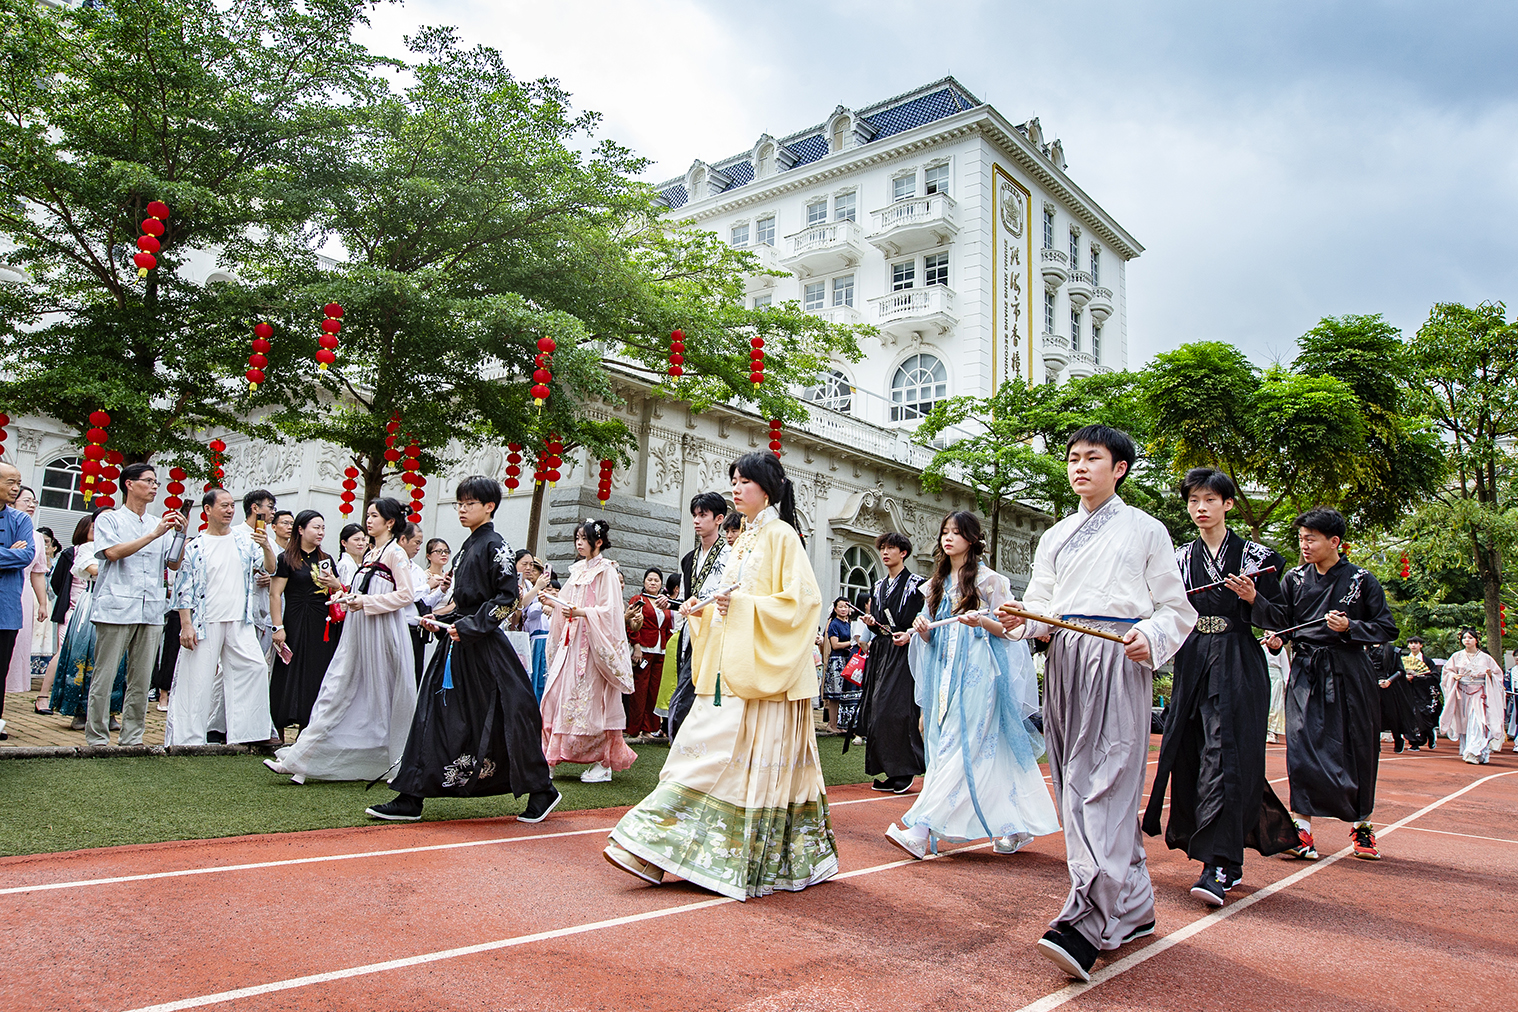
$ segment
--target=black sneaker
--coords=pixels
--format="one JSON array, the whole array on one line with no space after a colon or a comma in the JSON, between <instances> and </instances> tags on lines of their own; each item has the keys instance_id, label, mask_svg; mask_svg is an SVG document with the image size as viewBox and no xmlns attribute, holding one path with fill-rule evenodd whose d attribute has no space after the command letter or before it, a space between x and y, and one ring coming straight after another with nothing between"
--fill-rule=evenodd
<instances>
[{"instance_id":1,"label":"black sneaker","mask_svg":"<svg viewBox=\"0 0 1518 1012\"><path fill-rule=\"evenodd\" d=\"M423 799L416 795L400 794L389 802L367 808L364 813L373 818L389 821L419 821L422 815Z\"/></svg>"},{"instance_id":2,"label":"black sneaker","mask_svg":"<svg viewBox=\"0 0 1518 1012\"><path fill-rule=\"evenodd\" d=\"M1139 926L1123 938L1122 944L1126 944L1135 940L1155 934L1155 921L1151 921Z\"/></svg>"},{"instance_id":3,"label":"black sneaker","mask_svg":"<svg viewBox=\"0 0 1518 1012\"><path fill-rule=\"evenodd\" d=\"M1241 883L1243 878L1243 870L1241 865L1233 865L1224 867L1227 877L1225 885L1225 891L1230 891Z\"/></svg>"},{"instance_id":4,"label":"black sneaker","mask_svg":"<svg viewBox=\"0 0 1518 1012\"><path fill-rule=\"evenodd\" d=\"M530 795L528 807L517 816L517 821L534 824L543 821L556 807L562 799L562 794L551 787L548 791L536 792Z\"/></svg>"},{"instance_id":5,"label":"black sneaker","mask_svg":"<svg viewBox=\"0 0 1518 1012\"><path fill-rule=\"evenodd\" d=\"M1085 982L1090 980L1090 972L1099 951L1075 929L1067 927L1061 930L1052 929L1046 932L1037 944L1038 953L1052 962L1070 977Z\"/></svg>"},{"instance_id":6,"label":"black sneaker","mask_svg":"<svg viewBox=\"0 0 1518 1012\"><path fill-rule=\"evenodd\" d=\"M1408 745L1408 750L1412 752L1420 752L1420 746L1416 744Z\"/></svg>"},{"instance_id":7,"label":"black sneaker","mask_svg":"<svg viewBox=\"0 0 1518 1012\"><path fill-rule=\"evenodd\" d=\"M902 776L904 777L887 778L883 780L872 782L871 789L877 791L898 794L905 794L911 789L914 777L910 776Z\"/></svg>"},{"instance_id":8,"label":"black sneaker","mask_svg":"<svg viewBox=\"0 0 1518 1012\"><path fill-rule=\"evenodd\" d=\"M1394 753L1402 753L1404 750L1405 744L1403 740L1399 739L1394 741Z\"/></svg>"},{"instance_id":9,"label":"black sneaker","mask_svg":"<svg viewBox=\"0 0 1518 1012\"><path fill-rule=\"evenodd\" d=\"M1223 868L1216 866L1204 866L1203 872L1190 891L1192 896L1211 906L1220 907L1224 903L1227 889L1228 875Z\"/></svg>"}]
</instances>

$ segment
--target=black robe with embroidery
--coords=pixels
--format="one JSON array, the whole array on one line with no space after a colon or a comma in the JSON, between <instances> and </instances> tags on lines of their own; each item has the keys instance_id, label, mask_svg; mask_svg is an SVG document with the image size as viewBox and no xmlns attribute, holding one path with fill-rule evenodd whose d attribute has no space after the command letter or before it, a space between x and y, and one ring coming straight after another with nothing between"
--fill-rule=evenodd
<instances>
[{"instance_id":1,"label":"black robe with embroidery","mask_svg":"<svg viewBox=\"0 0 1518 1012\"><path fill-rule=\"evenodd\" d=\"M1286 810L1265 777L1265 741L1271 685L1264 653L1252 630L1251 607L1224 586L1188 596L1199 615L1198 624L1176 655L1173 693L1143 826L1145 833L1158 836L1169 780L1170 810L1164 837L1168 846L1208 865L1241 866L1246 845L1268 856L1298 844L1297 832ZM1274 567L1274 572L1254 577L1258 595L1279 601L1284 559L1275 551L1229 532L1215 559L1200 538L1177 551L1177 559L1188 591L1239 573Z\"/></svg>"},{"instance_id":2,"label":"black robe with embroidery","mask_svg":"<svg viewBox=\"0 0 1518 1012\"><path fill-rule=\"evenodd\" d=\"M1290 781L1292 811L1311 817L1319 816L1353 822L1369 818L1374 808L1381 722L1379 688L1367 647L1394 640L1398 632L1379 582L1368 572L1342 558L1324 575L1309 563L1290 570L1283 579L1281 604L1257 596L1253 615L1255 624L1272 631L1310 622L1336 610L1349 616L1349 628L1341 634L1320 621L1290 635L1295 651L1286 697L1287 768Z\"/></svg>"},{"instance_id":3,"label":"black robe with embroidery","mask_svg":"<svg viewBox=\"0 0 1518 1012\"><path fill-rule=\"evenodd\" d=\"M909 647L895 645L890 633L908 631L925 603L921 591L922 579L903 570L897 577L878 580L873 593L872 614L877 621L865 665L861 701L852 726L846 729L843 749L845 753L855 733L865 738L865 771L870 778L883 774L891 779L925 774L924 742L919 725L920 710L915 701L915 683L908 662Z\"/></svg>"},{"instance_id":4,"label":"black robe with embroidery","mask_svg":"<svg viewBox=\"0 0 1518 1012\"><path fill-rule=\"evenodd\" d=\"M1378 690L1381 709L1381 730L1404 738L1413 745L1423 745L1428 730L1423 721L1423 711L1416 704L1412 687L1403 668L1400 652L1395 644L1389 642L1369 648L1368 652L1378 679L1388 681L1387 686Z\"/></svg>"},{"instance_id":5,"label":"black robe with embroidery","mask_svg":"<svg viewBox=\"0 0 1518 1012\"><path fill-rule=\"evenodd\" d=\"M454 612L439 619L451 622L461 637L456 643L444 632L421 683L413 722L399 772L390 785L398 792L425 797L521 794L553 790L543 751L541 714L527 673L501 626L519 596L511 549L488 522L473 531L460 548L453 576ZM451 676L452 688L444 688L445 676Z\"/></svg>"}]
</instances>

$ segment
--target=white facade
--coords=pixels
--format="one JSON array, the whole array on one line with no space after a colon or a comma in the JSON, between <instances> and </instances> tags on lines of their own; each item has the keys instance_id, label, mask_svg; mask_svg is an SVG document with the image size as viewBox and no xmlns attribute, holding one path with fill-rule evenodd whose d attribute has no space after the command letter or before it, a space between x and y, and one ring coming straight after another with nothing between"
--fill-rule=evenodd
<instances>
[{"instance_id":1,"label":"white facade","mask_svg":"<svg viewBox=\"0 0 1518 1012\"><path fill-rule=\"evenodd\" d=\"M786 428L784 464L795 483L809 550L824 593L858 595L880 572L873 538L890 529L914 540L917 572L926 571L945 512L976 507L966 488L924 493L919 479L933 452L910 441L911 430L932 403L949 395L987 395L1014 373L1034 382L1127 367L1125 265L1142 248L1068 178L1060 143L1044 144L1036 119L1016 127L949 78L858 112L839 108L820 126L777 140L765 134L747 154L708 165L697 160L685 177L660 186L673 218L686 218L757 254L763 267L790 275L748 279L750 305L796 300L837 321L875 325L880 336L863 340L864 360L834 365L838 376L813 390L810 421ZM671 571L692 543L687 504L698 492L729 490L728 467L740 454L768 447L767 421L726 405L693 414L685 404L658 399L644 379L631 373L614 376L615 402L589 408L589 415L621 418L639 441L635 467L615 474L612 500L603 506L595 499L596 469L570 454L558 486L548 491L539 551L564 571L573 559L571 525L591 515L608 518L615 557L635 589L647 564ZM344 453L322 444L265 444L232 432L227 440L225 487L239 495L258 486L274 491L283 509L318 508L328 520L328 551L336 551ZM16 418L5 453L44 497L38 520L66 543L80 512L60 505L61 461L78 456L79 435L51 419ZM450 473L429 476L422 527L456 547L464 536L451 509L456 480L473 473L505 476L504 448L456 445ZM1024 588L1035 544L1051 517L1010 504L1002 512L998 558L986 560ZM531 492L523 489L503 503L496 526L512 545L525 545ZM198 281L215 281L210 257L186 265ZM1102 323L1098 350L1091 328Z\"/></svg>"}]
</instances>

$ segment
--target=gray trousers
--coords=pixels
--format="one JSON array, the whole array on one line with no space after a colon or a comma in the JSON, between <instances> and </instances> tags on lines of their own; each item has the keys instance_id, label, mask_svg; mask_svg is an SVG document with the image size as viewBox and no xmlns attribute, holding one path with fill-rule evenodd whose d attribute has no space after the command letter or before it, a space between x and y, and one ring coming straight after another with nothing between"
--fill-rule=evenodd
<instances>
[{"instance_id":1,"label":"gray trousers","mask_svg":"<svg viewBox=\"0 0 1518 1012\"><path fill-rule=\"evenodd\" d=\"M1064 907L1050 927L1072 927L1100 950L1115 950L1135 928L1154 920L1154 896L1144 852L1139 813L1147 769L1152 703L1152 670L1127 660L1121 644L1058 629L1051 642L1045 674L1044 730L1054 790L1064 831L1071 888Z\"/></svg>"},{"instance_id":2,"label":"gray trousers","mask_svg":"<svg viewBox=\"0 0 1518 1012\"><path fill-rule=\"evenodd\" d=\"M126 684L119 739L121 745L141 745L144 736L147 695L156 664L164 627L162 621L150 624L128 624L96 623L95 672L116 672L124 652L127 659ZM91 677L85 736L88 745L109 745L110 699L114 677Z\"/></svg>"}]
</instances>

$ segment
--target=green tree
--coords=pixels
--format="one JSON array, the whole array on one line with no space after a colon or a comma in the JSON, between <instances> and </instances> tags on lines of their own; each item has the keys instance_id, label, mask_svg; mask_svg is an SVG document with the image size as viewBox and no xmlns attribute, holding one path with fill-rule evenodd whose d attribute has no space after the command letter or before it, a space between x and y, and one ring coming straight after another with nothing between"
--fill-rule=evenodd
<instances>
[{"instance_id":1,"label":"green tree","mask_svg":"<svg viewBox=\"0 0 1518 1012\"><path fill-rule=\"evenodd\" d=\"M1432 568L1463 567L1480 580L1488 650L1500 657L1499 607L1503 602L1504 570L1518 543L1518 489L1515 485L1514 441L1518 439L1518 325L1507 322L1503 303L1485 303L1473 308L1458 304L1437 304L1409 345L1412 387L1441 434L1450 478L1435 494L1420 501L1405 526L1419 564Z\"/></svg>"},{"instance_id":2,"label":"green tree","mask_svg":"<svg viewBox=\"0 0 1518 1012\"><path fill-rule=\"evenodd\" d=\"M112 413L111 445L135 461L162 452L187 462L206 450L197 433L211 426L238 428L250 329L267 299L248 286L196 284L182 268L194 250L237 272L259 259L278 259L303 247L302 225L335 181L331 170L346 142L348 123L372 93L375 58L349 39L365 5L359 0L269 0L228 5L208 0L107 0L70 10L52 10L33 0L0 0L0 172L7 182L0 200L0 235L16 246L6 257L31 283L0 286L0 368L10 379L0 384L0 395L11 408L41 412L82 428L89 412L102 407ZM158 267L141 280L132 260L147 204L155 199L171 207ZM276 343L271 369L283 369L296 350ZM263 400L278 400L278 387L270 387Z\"/></svg>"},{"instance_id":3,"label":"green tree","mask_svg":"<svg viewBox=\"0 0 1518 1012\"><path fill-rule=\"evenodd\" d=\"M1352 473L1352 456L1364 444L1364 423L1358 399L1349 384L1333 376L1303 376L1276 367L1262 373L1234 346L1220 342L1196 342L1157 356L1144 372L1145 401L1153 415L1154 450L1177 472L1196 466L1211 466L1227 472L1240 489L1239 516L1257 540L1278 515L1310 501L1336 505Z\"/></svg>"}]
</instances>

